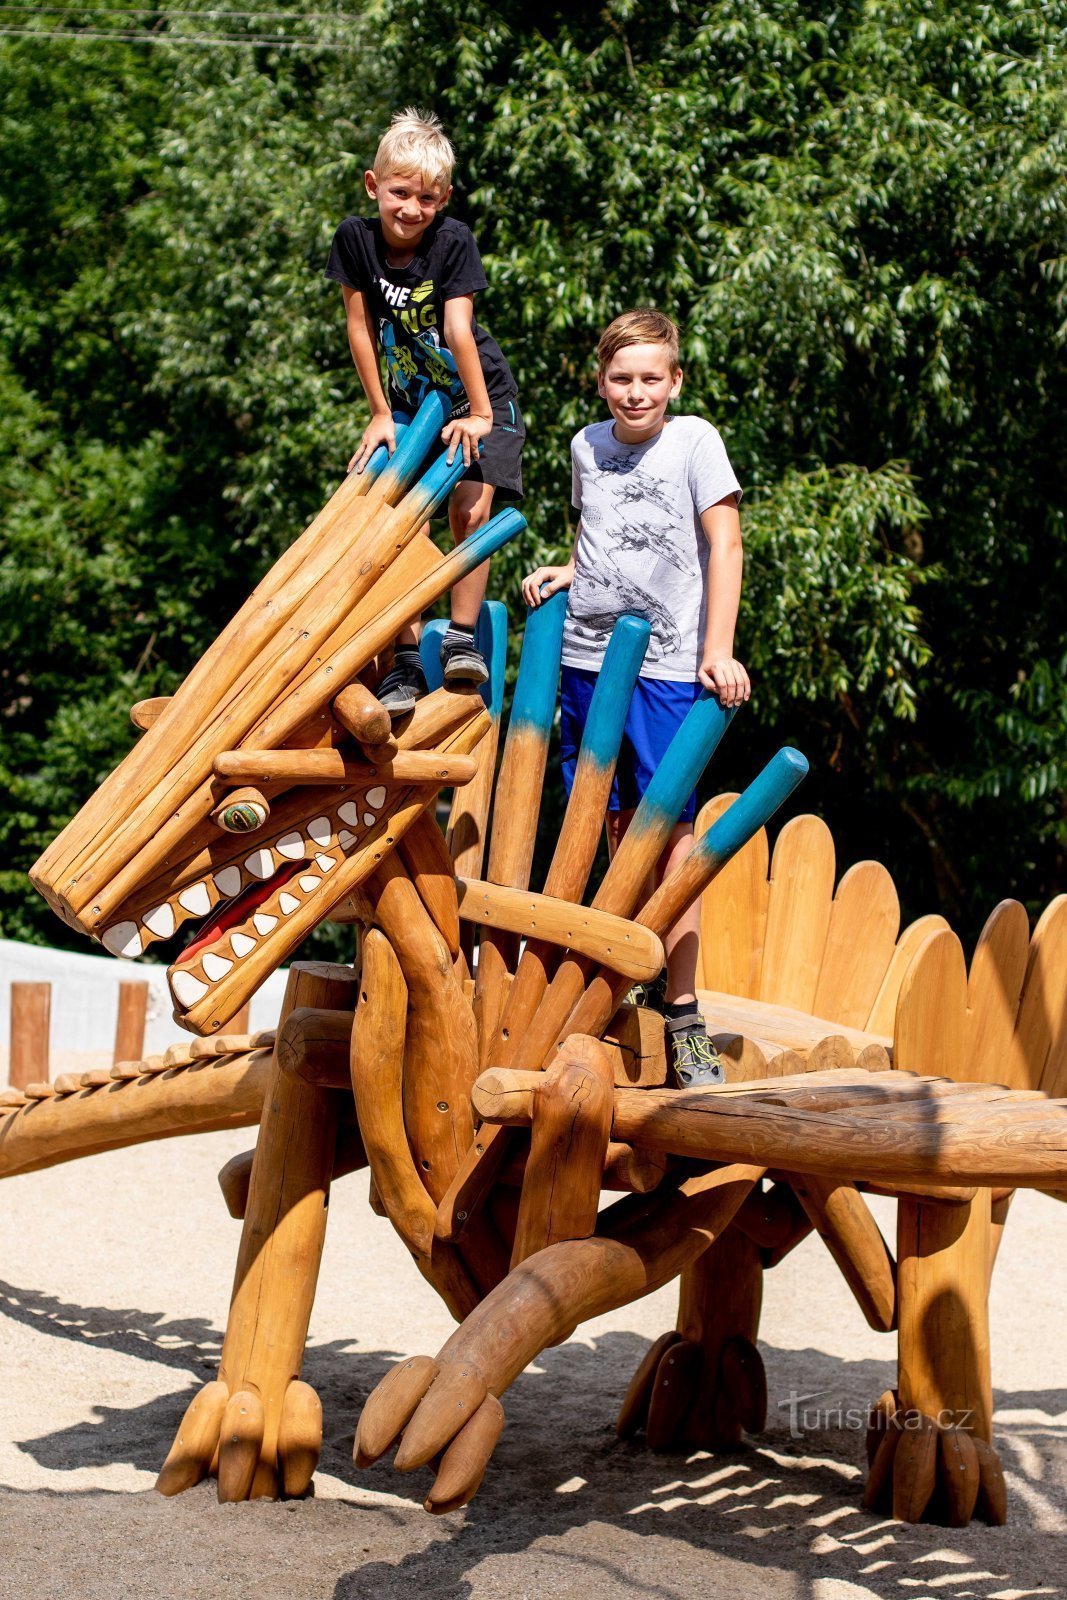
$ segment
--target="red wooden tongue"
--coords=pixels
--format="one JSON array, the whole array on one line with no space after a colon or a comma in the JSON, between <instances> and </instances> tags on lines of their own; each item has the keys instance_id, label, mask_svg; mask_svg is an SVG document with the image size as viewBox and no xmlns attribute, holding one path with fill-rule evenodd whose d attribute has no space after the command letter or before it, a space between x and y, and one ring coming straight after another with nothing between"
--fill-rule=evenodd
<instances>
[{"instance_id":1,"label":"red wooden tongue","mask_svg":"<svg viewBox=\"0 0 1067 1600\"><path fill-rule=\"evenodd\" d=\"M284 864L271 878L252 884L232 901L227 902L204 925L191 943L182 951L175 964L180 965L192 960L204 948L212 945L230 928L242 922L297 873L307 868L307 862L303 860Z\"/></svg>"}]
</instances>

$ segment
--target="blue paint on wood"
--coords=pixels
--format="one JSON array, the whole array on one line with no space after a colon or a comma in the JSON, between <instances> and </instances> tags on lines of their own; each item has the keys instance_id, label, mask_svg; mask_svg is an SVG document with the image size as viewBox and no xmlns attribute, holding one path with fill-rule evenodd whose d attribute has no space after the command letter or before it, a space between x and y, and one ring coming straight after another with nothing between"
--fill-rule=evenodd
<instances>
[{"instance_id":1,"label":"blue paint on wood","mask_svg":"<svg viewBox=\"0 0 1067 1600\"><path fill-rule=\"evenodd\" d=\"M630 702L650 637L650 624L645 618L624 614L615 623L592 695L578 759L579 763L590 761L603 770L613 766L617 759Z\"/></svg>"},{"instance_id":2,"label":"blue paint on wood","mask_svg":"<svg viewBox=\"0 0 1067 1600\"><path fill-rule=\"evenodd\" d=\"M724 709L715 695L704 690L690 709L663 757L635 813L631 829L671 829L734 716L736 708Z\"/></svg>"},{"instance_id":3,"label":"blue paint on wood","mask_svg":"<svg viewBox=\"0 0 1067 1600\"><path fill-rule=\"evenodd\" d=\"M539 607L528 612L509 724L509 733L520 726L536 729L547 740L555 714L563 629L567 600L567 591L559 591Z\"/></svg>"},{"instance_id":4,"label":"blue paint on wood","mask_svg":"<svg viewBox=\"0 0 1067 1600\"><path fill-rule=\"evenodd\" d=\"M696 850L703 858L712 860L718 868L728 862L768 820L805 777L809 769L808 761L801 752L790 746L779 751L697 843Z\"/></svg>"},{"instance_id":5,"label":"blue paint on wood","mask_svg":"<svg viewBox=\"0 0 1067 1600\"><path fill-rule=\"evenodd\" d=\"M447 452L443 451L422 477L411 493L426 500L426 517L430 516L447 497L466 471L461 451L457 450L456 457L450 465L447 461ZM399 447L393 458L394 463L400 452Z\"/></svg>"},{"instance_id":6,"label":"blue paint on wood","mask_svg":"<svg viewBox=\"0 0 1067 1600\"><path fill-rule=\"evenodd\" d=\"M507 607L499 601L486 601L482 604L474 635L475 645L484 658L489 670L489 679L478 688L484 702L494 719L499 719L502 707L505 679L507 627ZM423 667L431 691L442 687L443 679L440 657L440 642L449 624L446 619L436 619L425 625L420 644Z\"/></svg>"},{"instance_id":7,"label":"blue paint on wood","mask_svg":"<svg viewBox=\"0 0 1067 1600\"><path fill-rule=\"evenodd\" d=\"M437 442L451 409L451 400L443 392L435 390L431 392L423 402L382 474L382 480L387 492L395 486L401 493L406 491L415 480L432 445Z\"/></svg>"}]
</instances>

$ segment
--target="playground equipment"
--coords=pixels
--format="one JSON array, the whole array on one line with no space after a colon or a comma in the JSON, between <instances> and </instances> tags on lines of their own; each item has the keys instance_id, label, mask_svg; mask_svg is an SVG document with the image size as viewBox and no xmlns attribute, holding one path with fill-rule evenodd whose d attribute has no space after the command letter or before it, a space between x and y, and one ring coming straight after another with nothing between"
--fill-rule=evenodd
<instances>
[{"instance_id":1,"label":"playground equipment","mask_svg":"<svg viewBox=\"0 0 1067 1600\"><path fill-rule=\"evenodd\" d=\"M584 904L629 697L649 631L638 617L618 622L601 672L570 800L541 893L529 888L559 661L563 596L530 615L496 783L503 661L500 611L486 613L490 696L436 689L393 727L372 694L395 633L524 524L508 511L446 556L420 530L462 469L438 459L415 481L444 418L437 396L422 409L390 462L344 484L170 699L133 708L145 736L34 867L33 879L59 914L118 953L135 956L194 918L202 925L168 972L178 1019L202 1038L161 1058L0 1096L0 1176L136 1141L258 1122L257 1147L219 1174L228 1208L244 1222L219 1376L191 1402L157 1482L170 1495L215 1471L221 1500L304 1492L318 1460L322 1409L300 1373L333 1178L369 1165L373 1199L460 1324L441 1352L401 1362L375 1390L359 1419L355 1460L366 1465L396 1443L400 1471L437 1462L427 1508L450 1511L476 1493L505 1419L500 1396L533 1357L587 1319L681 1278L679 1323L649 1350L623 1402L617 1427L652 1446L732 1447L763 1424L767 1390L756 1340L763 1273L814 1227L826 1241L869 1323L899 1336L899 1384L873 1407L868 1502L902 1517L1004 1518L1003 1480L991 1441L987 1283L1014 1186L1067 1190L1064 1009L1067 896L1051 905L1031 939L1023 908L1006 901L990 918L967 975L959 942L939 917L898 933L897 897L884 867L861 862L834 887L833 841L817 818L789 821L769 858L764 825L807 770L798 751L782 750L744 792L705 807L695 849L653 895L645 887L680 809L731 720L711 698L696 702L589 904ZM661 969L663 932L701 896L704 1009L732 1069L726 1089L668 1090L661 1019L625 1003L629 987ZM358 928L354 966L294 963L276 1032L235 1039L224 1024L327 916ZM863 1200L864 1186L899 1199L895 1262ZM446 834L434 818L440 789L455 791ZM624 1197L598 1211L602 1189Z\"/></svg>"}]
</instances>

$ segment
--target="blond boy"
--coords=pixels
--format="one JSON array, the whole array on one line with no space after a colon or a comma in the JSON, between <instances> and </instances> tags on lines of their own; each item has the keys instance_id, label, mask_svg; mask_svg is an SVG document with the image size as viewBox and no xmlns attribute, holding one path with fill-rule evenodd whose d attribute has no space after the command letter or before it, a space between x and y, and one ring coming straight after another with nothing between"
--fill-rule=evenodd
<instances>
[{"instance_id":1,"label":"blond boy","mask_svg":"<svg viewBox=\"0 0 1067 1600\"><path fill-rule=\"evenodd\" d=\"M682 385L677 327L659 311L641 309L619 317L607 328L598 345L599 389L611 418L583 429L572 441L573 502L580 515L574 550L566 565L539 568L522 581L523 598L534 607L562 588L570 590L564 634L561 694L562 765L568 792L593 688L614 622L624 612L642 614L651 622L650 642L629 710L608 812L609 847L614 851L667 747L695 699L706 689L732 707L750 698L749 676L733 650L742 575L742 547L737 506L740 489L719 434L704 418L667 414ZM699 920L695 906L666 935L666 982L660 997L670 1038L675 1081L681 1085L722 1082L722 1066L708 1039L695 996ZM657 868L658 882L677 865L692 846L696 795L691 795Z\"/></svg>"},{"instance_id":2,"label":"blond boy","mask_svg":"<svg viewBox=\"0 0 1067 1600\"><path fill-rule=\"evenodd\" d=\"M450 499L449 516L454 539L463 539L488 521L496 489L522 497L521 457L525 434L515 382L500 348L474 317L474 295L487 286L476 243L466 225L443 214L452 192L453 150L436 116L409 107L394 117L364 178L367 195L377 208L375 217L348 216L337 229L324 275L342 285L350 350L371 411L370 422L348 467L360 472L379 444L395 449L395 420L411 419L430 389L447 390L454 404L442 434L450 463L459 449L468 468ZM445 683L485 682L488 670L472 639L488 577L488 561L454 585L451 597L451 620L440 647ZM419 658L417 629L406 628L397 641L395 667L378 686L378 697L395 716L408 712L427 687Z\"/></svg>"}]
</instances>

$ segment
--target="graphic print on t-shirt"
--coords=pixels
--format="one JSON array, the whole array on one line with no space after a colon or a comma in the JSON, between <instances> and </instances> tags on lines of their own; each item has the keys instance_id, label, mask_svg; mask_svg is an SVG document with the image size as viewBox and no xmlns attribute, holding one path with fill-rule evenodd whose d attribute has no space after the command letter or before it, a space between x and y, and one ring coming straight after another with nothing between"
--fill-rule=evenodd
<instances>
[{"instance_id":1,"label":"graphic print on t-shirt","mask_svg":"<svg viewBox=\"0 0 1067 1600\"><path fill-rule=\"evenodd\" d=\"M705 623L708 546L699 513L739 488L718 434L703 418L679 417L670 420L654 440L632 447L615 439L611 422L591 425L573 440L574 502L582 520L564 633L563 660L566 665L598 669L615 622L624 611L647 617L653 629L640 674L644 677L695 683L702 653Z\"/></svg>"}]
</instances>

